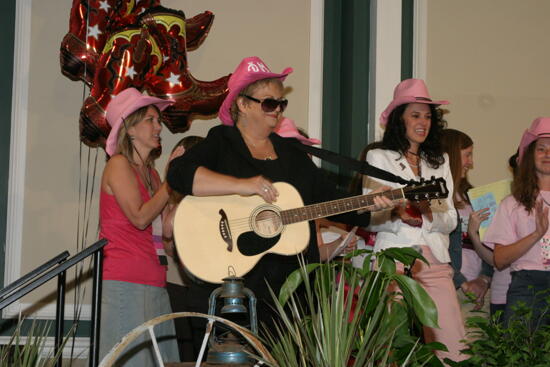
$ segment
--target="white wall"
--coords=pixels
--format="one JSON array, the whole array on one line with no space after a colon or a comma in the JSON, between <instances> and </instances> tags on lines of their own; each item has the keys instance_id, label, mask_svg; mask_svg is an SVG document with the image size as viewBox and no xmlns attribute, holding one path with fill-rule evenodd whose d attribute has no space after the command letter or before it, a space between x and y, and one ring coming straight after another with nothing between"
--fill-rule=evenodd
<instances>
[{"instance_id":1,"label":"white wall","mask_svg":"<svg viewBox=\"0 0 550 367\"><path fill-rule=\"evenodd\" d=\"M448 0L427 1L427 82L433 98L451 100L448 108L451 112L447 118L450 127L464 131L473 138L475 150L475 169L469 174L473 185L480 185L508 177L507 164L508 157L516 151L522 133L537 116L550 116L550 75L548 71L550 23L547 18L550 13L550 2L543 0L528 0L520 2L511 0L458 1Z\"/></svg>"},{"instance_id":2,"label":"white wall","mask_svg":"<svg viewBox=\"0 0 550 367\"><path fill-rule=\"evenodd\" d=\"M18 19L18 38L15 52L20 57L16 69L22 77L14 88L14 94L22 96L14 106L12 164L11 178L21 178L21 185L10 181L10 225L8 229L6 283L10 282L63 251L77 252L77 228L79 208L82 215L86 177L90 177L89 193L94 192L87 209L88 227L87 246L97 240L98 183L105 159L103 151L91 150L92 165L88 167L88 148L83 146L82 161L78 134L78 118L85 91L81 83L71 81L61 74L59 64L59 44L68 30L69 14L72 1L64 0L39 1L21 0L17 5L21 15ZM190 17L209 9L217 16L208 36L199 49L188 54L189 69L195 78L208 81L230 74L244 56L258 55L275 71L280 71L287 66L292 66L295 71L287 80L289 104L287 116L294 118L300 126L308 128L309 112L321 106L310 106L310 100L320 101L320 97L311 96L309 92L310 83L321 78L320 58L313 61L317 75L310 75L310 54L322 49L322 35L309 33L311 29L310 14L322 15L322 2L318 0L304 1L281 0L276 2L248 0L204 0L187 1L165 0L162 5L182 10ZM32 305L30 311L43 318L53 317L52 297L56 282L33 293L4 311L4 316L14 315ZM203 135L219 121L196 120L187 134ZM162 136L166 153L184 134L173 136L164 128ZM163 172L167 153L157 163L158 171ZM96 154L98 162L94 181L92 185L94 161ZM80 226L83 231L85 218L80 217ZM72 295L68 294L66 303L72 303ZM320 29L317 18L315 32ZM315 45L310 45L310 38L315 40ZM27 53L24 44L29 44Z\"/></svg>"}]
</instances>

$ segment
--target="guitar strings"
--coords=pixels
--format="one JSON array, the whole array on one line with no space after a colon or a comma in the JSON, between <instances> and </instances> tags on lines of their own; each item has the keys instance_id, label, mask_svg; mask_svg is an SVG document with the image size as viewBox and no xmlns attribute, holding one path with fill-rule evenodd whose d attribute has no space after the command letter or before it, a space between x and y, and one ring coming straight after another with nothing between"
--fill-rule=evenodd
<instances>
[{"instance_id":1,"label":"guitar strings","mask_svg":"<svg viewBox=\"0 0 550 367\"><path fill-rule=\"evenodd\" d=\"M251 221L251 217L245 217L228 220L229 227L236 230L243 229L248 229L252 230ZM276 221L280 222L280 225L283 225L283 219L281 214L272 212L272 214L264 214L264 217L262 219L256 220L256 223L264 223L268 221ZM298 216L297 217L298 220L292 223L304 221L314 220L318 218L326 217L325 215L321 215L316 217L310 218L302 218L308 215L305 213L307 215ZM369 210L375 207L374 203L360 208L356 208L348 211L359 210ZM392 189L392 197L385 196L394 201L398 201L402 199L402 197L395 199L393 197L393 191L397 191ZM411 188L405 187L401 190L406 191L419 188ZM331 214L336 215L342 213ZM341 213L348 212L347 210Z\"/></svg>"},{"instance_id":2,"label":"guitar strings","mask_svg":"<svg viewBox=\"0 0 550 367\"><path fill-rule=\"evenodd\" d=\"M237 218L229 220L228 221L230 228L235 229L244 229L248 228L252 229L250 224L251 220L250 217L245 217L241 218ZM280 221L282 226L283 222L282 216L275 213L266 215L261 219L256 221L257 222L264 223L268 221ZM322 218L326 216L319 216L315 218L306 219L308 218L302 219L299 216L299 220L293 223L304 221L314 220L318 218ZM368 205L361 209L363 210L376 207L374 205ZM357 208L353 210L358 210Z\"/></svg>"}]
</instances>

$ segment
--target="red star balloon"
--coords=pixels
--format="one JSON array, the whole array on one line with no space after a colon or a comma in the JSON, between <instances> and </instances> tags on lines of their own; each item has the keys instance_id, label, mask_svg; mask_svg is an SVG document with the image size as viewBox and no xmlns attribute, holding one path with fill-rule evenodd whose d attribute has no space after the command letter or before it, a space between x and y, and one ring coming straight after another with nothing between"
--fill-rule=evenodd
<instances>
[{"instance_id":1,"label":"red star balloon","mask_svg":"<svg viewBox=\"0 0 550 367\"><path fill-rule=\"evenodd\" d=\"M205 39L215 16L208 11L186 20L184 12L161 7L158 0L73 0L69 31L62 41L60 56L62 73L72 80L82 80L90 86L90 95L84 102L80 115L80 139L89 146L103 146L110 130L105 118L105 110L112 97L127 87L134 87L160 97L172 97L177 103L164 112L165 123L171 132L185 132L194 116L211 116L216 114L227 92L228 75L211 82L198 81L189 73L186 52L200 46Z\"/></svg>"}]
</instances>

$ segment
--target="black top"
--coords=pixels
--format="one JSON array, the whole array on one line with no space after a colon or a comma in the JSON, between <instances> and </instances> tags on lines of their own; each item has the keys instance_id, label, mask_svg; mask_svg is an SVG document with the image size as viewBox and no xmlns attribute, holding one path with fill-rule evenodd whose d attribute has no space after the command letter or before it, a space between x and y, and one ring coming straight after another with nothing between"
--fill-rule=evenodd
<instances>
[{"instance_id":1,"label":"black top","mask_svg":"<svg viewBox=\"0 0 550 367\"><path fill-rule=\"evenodd\" d=\"M241 178L247 178L262 175L274 182L287 182L294 186L300 194L305 205L337 199L347 196L338 192L335 184L330 181L322 170L318 169L306 154L294 146L298 141L292 138L283 138L273 133L269 137L278 156L276 160L266 161L253 158L237 128L228 126L217 126L210 130L207 137L183 155L173 160L169 168L167 178L168 184L175 190L185 195L191 194L195 170L202 166L219 173ZM252 290L258 299L258 319L264 322L267 315L262 314L262 301L272 305L270 292L266 286L266 279L276 295L289 274L299 267L297 257L268 254L263 257L254 268L245 277L245 286ZM319 262L319 254L314 223L310 221L310 241L308 247L303 253L307 262ZM358 215L354 212L331 217L330 219L350 224L364 226L369 225L370 213ZM206 288L213 289L214 285Z\"/></svg>"}]
</instances>

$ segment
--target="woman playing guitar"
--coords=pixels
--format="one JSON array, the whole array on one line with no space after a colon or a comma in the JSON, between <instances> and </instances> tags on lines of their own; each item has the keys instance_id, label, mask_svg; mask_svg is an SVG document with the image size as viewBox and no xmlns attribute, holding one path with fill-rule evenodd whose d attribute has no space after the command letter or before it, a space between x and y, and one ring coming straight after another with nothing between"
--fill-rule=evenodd
<instances>
[{"instance_id":1,"label":"woman playing guitar","mask_svg":"<svg viewBox=\"0 0 550 367\"><path fill-rule=\"evenodd\" d=\"M288 102L283 96L283 80L293 71L289 67L279 74L271 72L259 57L250 57L242 60L228 81L229 92L220 109L219 117L224 125L212 128L207 137L184 155L174 160L170 166L167 178L169 185L181 194L199 196L238 195L244 196L259 195L268 203L276 202L279 194L272 182L283 181L289 183L296 188L306 205L341 197L336 188L313 163L307 154L296 148L293 139L281 137L273 132L279 122ZM272 326L275 315L269 287L277 294L286 277L299 266L298 257L266 254L245 277L245 286L254 292L258 300L257 310L259 325L264 324L268 331ZM309 221L309 244L303 255L307 262L319 262L314 223ZM331 219L357 225L366 226L371 216L368 212L363 214L352 213L340 215ZM206 312L208 294L218 285L202 284L202 305L195 311ZM389 208L394 206L388 198L376 197L373 209ZM215 258L217 254L213 251L210 256Z\"/></svg>"}]
</instances>

